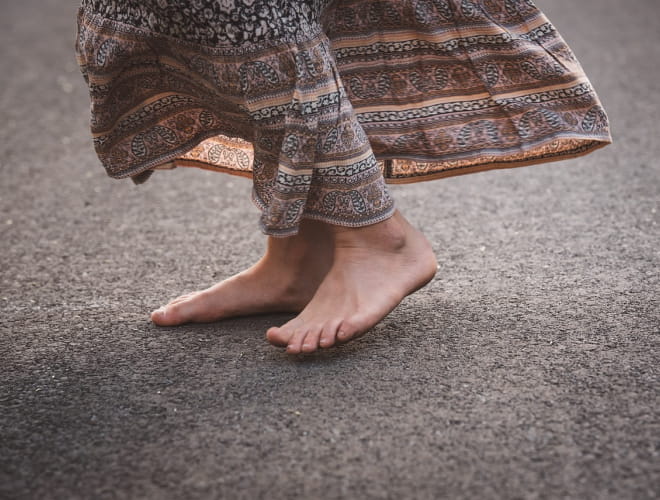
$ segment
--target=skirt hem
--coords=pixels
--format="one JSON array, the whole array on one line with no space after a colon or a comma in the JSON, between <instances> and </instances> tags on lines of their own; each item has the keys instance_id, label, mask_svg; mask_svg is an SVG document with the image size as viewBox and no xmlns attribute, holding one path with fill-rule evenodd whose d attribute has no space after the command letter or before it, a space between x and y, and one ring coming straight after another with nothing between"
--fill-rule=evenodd
<instances>
[{"instance_id":1,"label":"skirt hem","mask_svg":"<svg viewBox=\"0 0 660 500\"><path fill-rule=\"evenodd\" d=\"M451 167L426 173L417 172L407 175L392 175L389 171L388 163L398 161L409 161L420 164L437 164L441 161L412 159L404 155L376 156L378 161L384 164L383 171L385 182L389 184L407 184L492 170L516 168L577 158L585 155L611 144L611 139L584 139L585 143L582 147L566 150L561 150L550 154L546 153L535 156L527 156L519 160L501 160L495 159L490 162L464 166ZM219 172L241 177L252 178L252 170L239 170L218 165L212 165L203 161L177 158L182 152L180 148L177 152L168 154L161 158L160 164L153 166L153 161L148 164L137 167L128 172L123 172L111 177L118 179L138 176L149 170L164 170L179 167L192 167L210 171ZM550 142L558 140L554 138Z\"/></svg>"}]
</instances>

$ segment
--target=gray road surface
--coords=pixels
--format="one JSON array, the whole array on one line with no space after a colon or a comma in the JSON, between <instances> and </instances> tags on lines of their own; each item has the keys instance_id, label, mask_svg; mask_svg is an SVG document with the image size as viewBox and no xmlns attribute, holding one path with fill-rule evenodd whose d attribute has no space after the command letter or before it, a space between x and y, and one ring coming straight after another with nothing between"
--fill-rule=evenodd
<instances>
[{"instance_id":1,"label":"gray road surface","mask_svg":"<svg viewBox=\"0 0 660 500\"><path fill-rule=\"evenodd\" d=\"M400 207L432 240L442 269L426 289L410 297L372 332L352 344L306 357L291 357L265 343L264 330L287 316L238 319L210 325L160 329L148 323L147 311L181 292L206 286L254 262L263 246L247 180L196 170L163 171L142 187L108 179L94 156L88 130L88 96L73 56L75 0L3 0L0 42L0 498L7 499L319 499L498 498L651 499L660 495L659 215L660 187L660 4L655 0L538 0L580 57L611 117L616 144L583 159L507 171L499 171L393 188Z\"/></svg>"}]
</instances>

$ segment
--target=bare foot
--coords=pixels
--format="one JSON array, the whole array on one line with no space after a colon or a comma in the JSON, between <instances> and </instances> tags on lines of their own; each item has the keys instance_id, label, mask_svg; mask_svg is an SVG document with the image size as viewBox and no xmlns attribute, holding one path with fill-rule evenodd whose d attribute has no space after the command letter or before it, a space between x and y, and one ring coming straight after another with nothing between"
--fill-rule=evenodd
<instances>
[{"instance_id":1,"label":"bare foot","mask_svg":"<svg viewBox=\"0 0 660 500\"><path fill-rule=\"evenodd\" d=\"M269 238L266 253L256 264L244 271L205 290L195 292L178 297L150 314L152 321L158 326L173 326L191 322L211 322L230 317L277 312L300 312L309 302L331 266L333 255L332 240L324 224L313 221L303 221L298 235L286 238Z\"/></svg>"},{"instance_id":2,"label":"bare foot","mask_svg":"<svg viewBox=\"0 0 660 500\"><path fill-rule=\"evenodd\" d=\"M430 245L424 236L407 222L398 211L394 216L384 222L356 229L333 227L335 253L333 265L311 301L297 317L280 327L268 329L267 338L273 345L286 346L289 353L312 352L321 347L327 347L356 338L374 326L398 305L405 296L421 288L433 278L437 269L437 263Z\"/></svg>"}]
</instances>

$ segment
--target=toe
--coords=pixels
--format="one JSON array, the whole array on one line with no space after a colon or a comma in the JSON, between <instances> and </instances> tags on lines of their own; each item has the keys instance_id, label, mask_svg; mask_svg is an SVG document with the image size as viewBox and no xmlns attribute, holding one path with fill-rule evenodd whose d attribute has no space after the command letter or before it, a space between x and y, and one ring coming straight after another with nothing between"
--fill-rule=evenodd
<instances>
[{"instance_id":1,"label":"toe","mask_svg":"<svg viewBox=\"0 0 660 500\"><path fill-rule=\"evenodd\" d=\"M337 321L332 321L325 324L323 328L320 337L319 343L320 347L325 348L333 346L335 344L337 331L341 323Z\"/></svg>"},{"instance_id":2,"label":"toe","mask_svg":"<svg viewBox=\"0 0 660 500\"><path fill-rule=\"evenodd\" d=\"M300 327L302 322L296 317L286 323L280 327L272 327L267 331L266 336L267 340L272 344L276 346L287 346L295 331Z\"/></svg>"},{"instance_id":3,"label":"toe","mask_svg":"<svg viewBox=\"0 0 660 500\"><path fill-rule=\"evenodd\" d=\"M151 313L151 318L154 323L159 326L172 326L178 324L178 320L176 308L168 305L160 308Z\"/></svg>"},{"instance_id":4,"label":"toe","mask_svg":"<svg viewBox=\"0 0 660 500\"><path fill-rule=\"evenodd\" d=\"M306 353L310 353L318 349L322 329L319 327L310 330L307 334L303 341L302 346L302 351Z\"/></svg>"},{"instance_id":5,"label":"toe","mask_svg":"<svg viewBox=\"0 0 660 500\"><path fill-rule=\"evenodd\" d=\"M346 342L360 335L360 329L358 325L354 322L350 321L343 321L338 329L337 338L338 342Z\"/></svg>"},{"instance_id":6,"label":"toe","mask_svg":"<svg viewBox=\"0 0 660 500\"><path fill-rule=\"evenodd\" d=\"M300 328L295 330L288 344L287 348L287 352L291 354L297 354L302 352L302 344L308 332L308 330L304 328Z\"/></svg>"},{"instance_id":7,"label":"toe","mask_svg":"<svg viewBox=\"0 0 660 500\"><path fill-rule=\"evenodd\" d=\"M276 346L283 347L288 344L288 338L284 334L281 327L272 327L267 330L266 335L268 342Z\"/></svg>"},{"instance_id":8,"label":"toe","mask_svg":"<svg viewBox=\"0 0 660 500\"><path fill-rule=\"evenodd\" d=\"M181 302L183 303L170 304L158 309L152 313L151 318L154 323L160 326L175 326L183 324L187 322L195 320L194 313L194 309L188 302Z\"/></svg>"},{"instance_id":9,"label":"toe","mask_svg":"<svg viewBox=\"0 0 660 500\"><path fill-rule=\"evenodd\" d=\"M150 317L153 323L157 325L161 325L165 322L166 318L165 308L163 307L162 307L155 310L151 313Z\"/></svg>"},{"instance_id":10,"label":"toe","mask_svg":"<svg viewBox=\"0 0 660 500\"><path fill-rule=\"evenodd\" d=\"M154 323L160 326L174 326L186 323L192 321L203 321L204 317L200 314L200 310L203 311L206 304L200 299L201 296L199 292L194 292L176 298L166 305L159 308L151 313L151 318Z\"/></svg>"}]
</instances>

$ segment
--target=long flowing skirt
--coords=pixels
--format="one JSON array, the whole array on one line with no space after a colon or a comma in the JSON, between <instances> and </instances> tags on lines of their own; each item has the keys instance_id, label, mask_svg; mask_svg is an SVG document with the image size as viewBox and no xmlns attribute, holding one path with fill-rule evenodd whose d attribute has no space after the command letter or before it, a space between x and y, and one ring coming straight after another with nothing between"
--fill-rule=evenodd
<instances>
[{"instance_id":1,"label":"long flowing skirt","mask_svg":"<svg viewBox=\"0 0 660 500\"><path fill-rule=\"evenodd\" d=\"M492 169L520 166L584 154L610 142L608 119L591 85L571 51L546 16L527 0L83 0L78 17L77 57L91 94L91 126L97 154L110 176L144 182L155 169L192 166L253 177L253 198L262 211L261 226L268 235L293 235L303 217L356 228L388 218L395 208L384 182L412 182Z\"/></svg>"}]
</instances>

